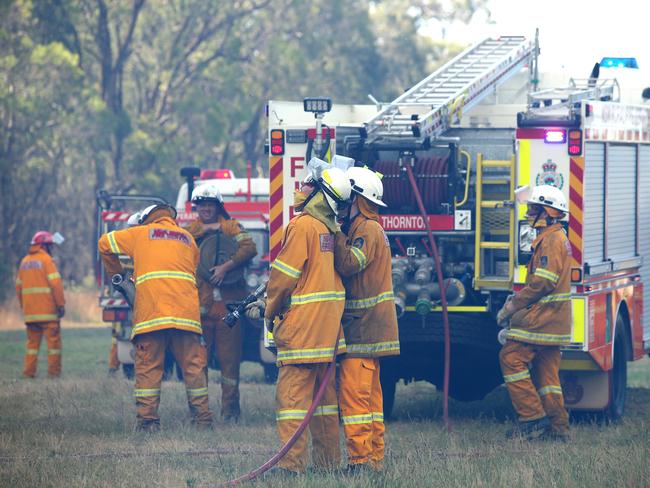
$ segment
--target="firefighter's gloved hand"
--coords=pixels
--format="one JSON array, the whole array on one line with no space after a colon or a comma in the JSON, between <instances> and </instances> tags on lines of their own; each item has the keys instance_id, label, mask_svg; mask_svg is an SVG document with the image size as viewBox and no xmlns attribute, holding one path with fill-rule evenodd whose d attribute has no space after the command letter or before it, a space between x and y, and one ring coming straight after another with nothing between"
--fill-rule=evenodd
<instances>
[{"instance_id":1,"label":"firefighter's gloved hand","mask_svg":"<svg viewBox=\"0 0 650 488\"><path fill-rule=\"evenodd\" d=\"M60 318L64 317L65 313L65 308L64 306L60 306L58 307L57 308L57 313L59 318Z\"/></svg>"},{"instance_id":2,"label":"firefighter's gloved hand","mask_svg":"<svg viewBox=\"0 0 650 488\"><path fill-rule=\"evenodd\" d=\"M246 316L250 319L256 320L260 318L264 315L265 305L265 301L260 298L253 302L252 302L246 306L245 311Z\"/></svg>"},{"instance_id":3,"label":"firefighter's gloved hand","mask_svg":"<svg viewBox=\"0 0 650 488\"><path fill-rule=\"evenodd\" d=\"M512 315L510 301L510 296L504 305L497 314L496 318L497 324L501 327L507 327L509 323L509 320Z\"/></svg>"}]
</instances>

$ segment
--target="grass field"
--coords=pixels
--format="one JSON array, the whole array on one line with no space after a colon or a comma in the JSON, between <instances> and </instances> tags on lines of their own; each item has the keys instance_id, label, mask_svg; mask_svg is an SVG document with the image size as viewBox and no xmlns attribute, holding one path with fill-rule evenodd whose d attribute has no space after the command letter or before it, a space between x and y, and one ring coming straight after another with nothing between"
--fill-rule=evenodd
<instances>
[{"instance_id":1,"label":"grass field","mask_svg":"<svg viewBox=\"0 0 650 488\"><path fill-rule=\"evenodd\" d=\"M110 345L109 329L65 329L63 335L63 379L45 380L46 367L43 345L38 380L24 380L20 377L24 344L24 330L0 331L0 486L14 487L63 486L116 487L146 486L151 487L214 486L259 466L279 448L274 421L274 387L263 383L262 368L250 363L244 364L242 391L243 420L237 425L218 424L213 432L197 431L190 427L183 385L175 381L164 383L161 409L162 433L143 437L132 432L135 414L131 383L123 378L107 378L107 356ZM256 486L377 487L455 487L480 486L537 487L541 486L576 487L616 486L633 488L650 485L650 359L645 359L630 366L630 383L626 416L620 424L607 426L592 424L573 425L571 444L507 442L502 435L514 417L505 390L499 389L480 402L450 404L452 431L449 435L441 426L441 400L431 385L418 383L398 387L394 421L387 424L387 454L385 474L346 478L338 474L309 473L298 479L257 482ZM210 389L212 409L218 412L219 387L213 382L219 374L212 371Z\"/></svg>"}]
</instances>

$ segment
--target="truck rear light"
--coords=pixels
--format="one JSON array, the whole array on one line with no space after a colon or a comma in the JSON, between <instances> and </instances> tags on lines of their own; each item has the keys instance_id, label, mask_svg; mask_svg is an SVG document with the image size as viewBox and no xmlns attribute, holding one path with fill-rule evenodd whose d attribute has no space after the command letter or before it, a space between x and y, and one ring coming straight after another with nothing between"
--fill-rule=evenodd
<instances>
[{"instance_id":1,"label":"truck rear light","mask_svg":"<svg viewBox=\"0 0 650 488\"><path fill-rule=\"evenodd\" d=\"M270 131L270 143L271 155L275 155L279 156L284 154L285 150L284 134L284 130L280 129L276 129Z\"/></svg>"},{"instance_id":2,"label":"truck rear light","mask_svg":"<svg viewBox=\"0 0 650 488\"><path fill-rule=\"evenodd\" d=\"M128 310L124 309L104 309L102 312L102 320L105 322L117 322L122 321L127 319L128 315Z\"/></svg>"},{"instance_id":3,"label":"truck rear light","mask_svg":"<svg viewBox=\"0 0 650 488\"><path fill-rule=\"evenodd\" d=\"M568 154L571 156L580 156L582 153L582 131L577 129L569 130L568 139Z\"/></svg>"},{"instance_id":4,"label":"truck rear light","mask_svg":"<svg viewBox=\"0 0 650 488\"><path fill-rule=\"evenodd\" d=\"M582 281L582 269L578 268L572 268L571 271L571 281L574 283L578 283Z\"/></svg>"},{"instance_id":5,"label":"truck rear light","mask_svg":"<svg viewBox=\"0 0 650 488\"><path fill-rule=\"evenodd\" d=\"M545 137L544 139L546 143L566 143L566 131L561 129L550 129L545 131Z\"/></svg>"}]
</instances>

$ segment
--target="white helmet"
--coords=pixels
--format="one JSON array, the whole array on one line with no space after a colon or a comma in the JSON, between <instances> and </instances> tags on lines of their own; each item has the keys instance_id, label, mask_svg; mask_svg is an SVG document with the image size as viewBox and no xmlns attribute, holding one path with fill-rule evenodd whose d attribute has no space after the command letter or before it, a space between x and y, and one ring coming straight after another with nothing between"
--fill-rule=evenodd
<instances>
[{"instance_id":1,"label":"white helmet","mask_svg":"<svg viewBox=\"0 0 650 488\"><path fill-rule=\"evenodd\" d=\"M195 204L206 202L223 203L223 198L220 191L216 185L207 183L197 186L192 193L191 201Z\"/></svg>"},{"instance_id":2,"label":"white helmet","mask_svg":"<svg viewBox=\"0 0 650 488\"><path fill-rule=\"evenodd\" d=\"M527 200L526 204L535 204L540 205L554 209L567 215L569 212L567 201L563 192L557 187L550 185L541 185L533 188L531 196Z\"/></svg>"},{"instance_id":3,"label":"white helmet","mask_svg":"<svg viewBox=\"0 0 650 488\"><path fill-rule=\"evenodd\" d=\"M139 225L140 220L142 212L141 211L137 211L129 216L127 223L128 226L131 227L138 225Z\"/></svg>"},{"instance_id":4,"label":"white helmet","mask_svg":"<svg viewBox=\"0 0 650 488\"><path fill-rule=\"evenodd\" d=\"M325 196L327 203L337 216L339 210L349 202L352 190L349 178L344 171L335 167L325 169L320 173L320 177L317 181Z\"/></svg>"},{"instance_id":5,"label":"white helmet","mask_svg":"<svg viewBox=\"0 0 650 488\"><path fill-rule=\"evenodd\" d=\"M364 197L371 202L381 206L386 207L386 204L382 201L383 193L383 186L380 174L366 167L352 167L347 170L346 174L350 180L352 191Z\"/></svg>"},{"instance_id":6,"label":"white helmet","mask_svg":"<svg viewBox=\"0 0 650 488\"><path fill-rule=\"evenodd\" d=\"M172 206L168 204L164 203L160 203L158 204L154 204L147 207L141 212L138 223L140 224L144 224L153 212L159 209L163 209L167 210L172 218L175 219L177 215L176 209Z\"/></svg>"}]
</instances>

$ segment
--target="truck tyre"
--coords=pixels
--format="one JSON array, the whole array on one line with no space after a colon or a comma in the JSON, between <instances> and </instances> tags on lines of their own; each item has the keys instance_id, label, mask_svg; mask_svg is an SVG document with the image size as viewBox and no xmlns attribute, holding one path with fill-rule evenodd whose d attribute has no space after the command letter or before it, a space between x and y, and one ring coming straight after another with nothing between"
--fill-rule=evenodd
<instances>
[{"instance_id":1,"label":"truck tyre","mask_svg":"<svg viewBox=\"0 0 650 488\"><path fill-rule=\"evenodd\" d=\"M125 377L130 380L133 380L135 375L134 366L134 364L122 364L122 370Z\"/></svg>"},{"instance_id":2,"label":"truck tyre","mask_svg":"<svg viewBox=\"0 0 650 488\"><path fill-rule=\"evenodd\" d=\"M387 420L391 417L394 405L396 392L396 387L398 380L395 375L391 373L389 369L381 367L380 372L380 381L382 390L384 419Z\"/></svg>"},{"instance_id":3,"label":"truck tyre","mask_svg":"<svg viewBox=\"0 0 650 488\"><path fill-rule=\"evenodd\" d=\"M278 367L273 364L267 364L263 364L265 382L268 384L275 384L277 380L279 371Z\"/></svg>"},{"instance_id":4,"label":"truck tyre","mask_svg":"<svg viewBox=\"0 0 650 488\"><path fill-rule=\"evenodd\" d=\"M616 329L614 341L613 368L609 371L610 391L610 396L609 405L605 412L605 420L609 422L616 422L620 420L624 414L626 398L627 384L627 364L626 345L627 337L625 319L619 314L616 321Z\"/></svg>"}]
</instances>

